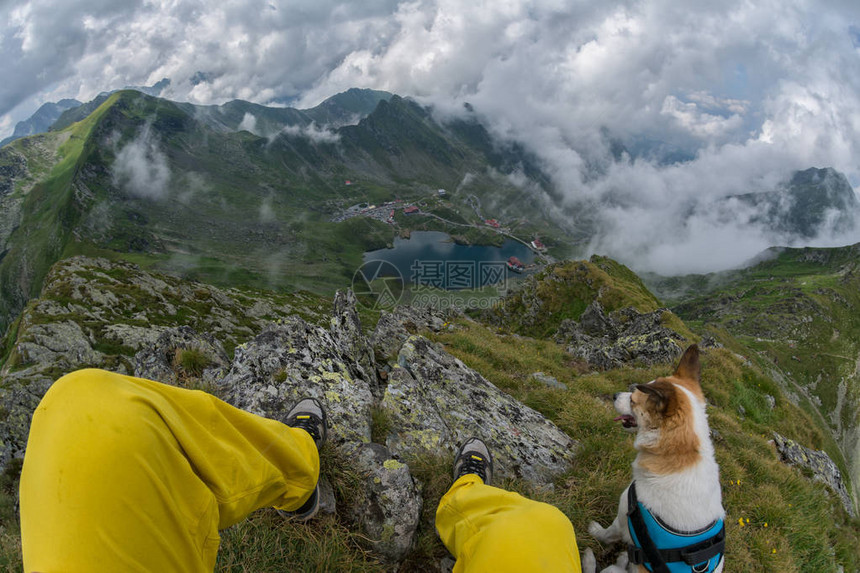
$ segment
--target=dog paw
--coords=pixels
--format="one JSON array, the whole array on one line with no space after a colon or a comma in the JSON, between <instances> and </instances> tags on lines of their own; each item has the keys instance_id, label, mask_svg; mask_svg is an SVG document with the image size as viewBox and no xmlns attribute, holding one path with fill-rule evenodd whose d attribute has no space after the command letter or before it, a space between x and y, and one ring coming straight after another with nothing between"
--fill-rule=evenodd
<instances>
[{"instance_id":1,"label":"dog paw","mask_svg":"<svg viewBox=\"0 0 860 573\"><path fill-rule=\"evenodd\" d=\"M615 565L620 568L626 571L626 569L629 563L629 560L627 552L623 552L619 554L619 555L616 561Z\"/></svg>"},{"instance_id":2,"label":"dog paw","mask_svg":"<svg viewBox=\"0 0 860 573\"><path fill-rule=\"evenodd\" d=\"M583 553L581 559L581 568L583 573L595 573L597 565L595 557L592 550L588 547Z\"/></svg>"},{"instance_id":3,"label":"dog paw","mask_svg":"<svg viewBox=\"0 0 860 573\"><path fill-rule=\"evenodd\" d=\"M602 541L605 535L606 529L601 526L596 522L592 520L588 527L588 531L596 540Z\"/></svg>"}]
</instances>

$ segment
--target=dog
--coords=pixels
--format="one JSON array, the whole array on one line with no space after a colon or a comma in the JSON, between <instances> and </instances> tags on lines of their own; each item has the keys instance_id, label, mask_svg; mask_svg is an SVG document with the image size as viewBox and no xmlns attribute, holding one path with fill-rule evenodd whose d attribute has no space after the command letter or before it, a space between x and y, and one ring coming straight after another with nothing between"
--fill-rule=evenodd
<instances>
[{"instance_id":1,"label":"dog","mask_svg":"<svg viewBox=\"0 0 860 573\"><path fill-rule=\"evenodd\" d=\"M633 482L620 497L618 515L610 526L605 528L593 521L589 526L589 533L604 545L622 541L629 547L614 564L604 569L601 573L635 573L722 572L724 565L725 529L719 473L709 432L705 401L700 384L699 348L693 344L684 353L674 373L615 395L614 405L619 415L616 419L627 430L636 433L634 444L637 455L632 465ZM582 558L583 572L592 573L597 568L593 552L588 548Z\"/></svg>"}]
</instances>

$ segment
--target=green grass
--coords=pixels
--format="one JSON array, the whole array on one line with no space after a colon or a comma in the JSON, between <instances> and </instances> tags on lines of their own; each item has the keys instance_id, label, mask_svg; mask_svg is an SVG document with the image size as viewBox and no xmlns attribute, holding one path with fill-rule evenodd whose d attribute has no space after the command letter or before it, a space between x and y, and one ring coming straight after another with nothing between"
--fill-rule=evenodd
<instances>
[{"instance_id":1,"label":"green grass","mask_svg":"<svg viewBox=\"0 0 860 573\"><path fill-rule=\"evenodd\" d=\"M203 351L193 348L185 348L183 349L176 349L173 360L173 367L179 369L188 376L193 377L200 377L205 369L211 364L211 359Z\"/></svg>"},{"instance_id":2,"label":"green grass","mask_svg":"<svg viewBox=\"0 0 860 573\"><path fill-rule=\"evenodd\" d=\"M838 562L849 572L860 568L860 557L855 550L860 540L860 523L849 518L835 496L794 469L781 464L769 439L774 430L806 444L825 441L826 435L806 412L782 399L778 387L754 366L747 366L729 350L709 350L703 357L703 389L711 404L709 414L711 425L721 436L715 443L727 513L727 558L730 571L835 571ZM580 443L574 468L559 479L553 492L533 492L523 484L511 483L511 487L560 507L574 524L581 549L591 546L604 563L613 560L618 547L603 548L587 533L587 523L593 519L605 525L614 518L620 493L631 480L632 438L616 426L609 396L633 383L671 372L671 365L583 374L583 369L552 342L499 335L473 322L461 322L457 331L436 336L448 350L520 400L546 415ZM533 371L543 371L567 385L568 391L544 387L529 377ZM771 411L764 397L767 393L778 397L776 407ZM741 420L736 406L743 404L748 414ZM737 520L751 520L741 528Z\"/></svg>"},{"instance_id":3,"label":"green grass","mask_svg":"<svg viewBox=\"0 0 860 573\"><path fill-rule=\"evenodd\" d=\"M608 258L593 256L590 261L568 261L551 265L524 282L522 292L515 292L486 315L511 331L537 338L548 338L554 334L563 320L568 319L578 320L587 307L595 300L599 301L607 313L626 307L632 307L641 312L649 312L659 309L661 304L648 290L639 278L624 266ZM535 305L535 298L541 303Z\"/></svg>"}]
</instances>

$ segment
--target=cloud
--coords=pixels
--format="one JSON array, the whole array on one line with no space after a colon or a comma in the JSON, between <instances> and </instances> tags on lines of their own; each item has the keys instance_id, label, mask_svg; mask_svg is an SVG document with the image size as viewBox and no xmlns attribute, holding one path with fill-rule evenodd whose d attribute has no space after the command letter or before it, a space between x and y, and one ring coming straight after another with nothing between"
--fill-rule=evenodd
<instances>
[{"instance_id":1,"label":"cloud","mask_svg":"<svg viewBox=\"0 0 860 573\"><path fill-rule=\"evenodd\" d=\"M256 131L257 125L257 119L252 113L246 112L238 128L240 130L245 130L256 135L261 135Z\"/></svg>"},{"instance_id":2,"label":"cloud","mask_svg":"<svg viewBox=\"0 0 860 573\"><path fill-rule=\"evenodd\" d=\"M172 79L163 97L203 104L222 103L234 98L309 107L349 87L372 87L412 96L435 107L440 115L457 113L469 101L497 138L520 141L537 157L569 204L607 207L589 215L602 226L590 246L630 263L662 269L740 264L762 245L777 239L762 229L708 218L701 207L717 197L771 188L799 168L834 166L860 186L860 4L846 0L689 1L680 8L675 0L621 0L617 2L565 2L561 0L367 0L275 0L262 4L241 0L205 5L196 0L44 0L0 5L0 42L5 56L0 64L0 125L7 125L44 101L73 96L85 101L103 90ZM333 142L331 131L315 126L288 135ZM616 164L612 157L613 144L621 142L631 158ZM697 213L689 225L676 230L689 212ZM677 231L690 246L679 245Z\"/></svg>"},{"instance_id":3,"label":"cloud","mask_svg":"<svg viewBox=\"0 0 860 573\"><path fill-rule=\"evenodd\" d=\"M336 132L332 131L325 126L318 126L315 122L311 122L308 126L303 126L296 125L290 126L285 126L280 132L293 137L301 137L306 138L315 143L320 143L331 144L336 143L340 140L340 136Z\"/></svg>"},{"instance_id":4,"label":"cloud","mask_svg":"<svg viewBox=\"0 0 860 573\"><path fill-rule=\"evenodd\" d=\"M273 199L271 195L264 198L259 207L259 222L262 224L269 224L277 221L277 215L273 208Z\"/></svg>"},{"instance_id":5,"label":"cloud","mask_svg":"<svg viewBox=\"0 0 860 573\"><path fill-rule=\"evenodd\" d=\"M171 174L166 157L159 147L157 140L151 136L149 126L144 126L135 138L118 150L112 169L114 184L130 195L146 199L160 200L167 197L171 178Z\"/></svg>"}]
</instances>

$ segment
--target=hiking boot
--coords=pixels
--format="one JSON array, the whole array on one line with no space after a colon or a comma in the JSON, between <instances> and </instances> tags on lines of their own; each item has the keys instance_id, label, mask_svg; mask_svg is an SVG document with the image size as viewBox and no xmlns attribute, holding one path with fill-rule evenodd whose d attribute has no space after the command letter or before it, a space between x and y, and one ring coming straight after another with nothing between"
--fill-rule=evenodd
<instances>
[{"instance_id":1,"label":"hiking boot","mask_svg":"<svg viewBox=\"0 0 860 573\"><path fill-rule=\"evenodd\" d=\"M293 511L276 510L283 518L300 522L306 522L315 516L318 512L320 508L320 494L319 485L318 483L313 492L307 501L299 508Z\"/></svg>"},{"instance_id":2,"label":"hiking boot","mask_svg":"<svg viewBox=\"0 0 860 573\"><path fill-rule=\"evenodd\" d=\"M291 427L300 428L306 431L311 435L318 450L326 440L327 434L327 418L326 413L320 402L313 398L304 398L297 402L289 412L284 423ZM277 510L279 514L288 519L303 522L308 520L315 516L319 510L320 502L319 483L308 499L298 510L290 511Z\"/></svg>"},{"instance_id":3,"label":"hiking boot","mask_svg":"<svg viewBox=\"0 0 860 573\"><path fill-rule=\"evenodd\" d=\"M307 397L302 399L297 403L293 407L289 412L284 423L289 426L302 429L306 431L310 434L314 441L318 450L326 440L327 434L327 418L326 413L322 405L317 399Z\"/></svg>"},{"instance_id":4,"label":"hiking boot","mask_svg":"<svg viewBox=\"0 0 860 573\"><path fill-rule=\"evenodd\" d=\"M493 466L492 457L488 448L484 442L478 438L472 437L465 442L460 448L454 463L453 470L453 476L455 481L464 475L469 474L474 474L480 477L484 484L488 485L492 482Z\"/></svg>"}]
</instances>

